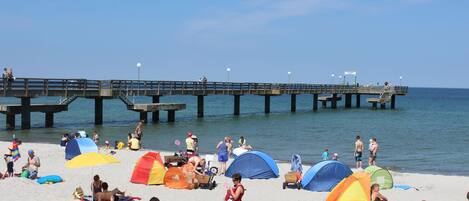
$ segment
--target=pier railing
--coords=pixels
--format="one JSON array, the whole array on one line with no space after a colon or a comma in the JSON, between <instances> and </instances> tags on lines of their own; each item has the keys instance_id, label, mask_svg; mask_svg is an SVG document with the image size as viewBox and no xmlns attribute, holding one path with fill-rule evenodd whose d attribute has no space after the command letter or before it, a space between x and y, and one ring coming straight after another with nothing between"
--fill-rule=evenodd
<instances>
[{"instance_id":1,"label":"pier railing","mask_svg":"<svg viewBox=\"0 0 469 201\"><path fill-rule=\"evenodd\" d=\"M313 84L295 83L288 84L282 83L262 83L240 82L209 82L187 81L169 81L127 80L98 80L76 79L55 79L33 78L17 78L13 82L1 81L0 86L1 92L3 96L23 97L46 96L87 96L91 97L96 96L113 96L117 97L123 94L148 96L157 95L200 95L223 94L246 94L269 95L294 94L331 94L335 93L340 94L352 93L369 94L380 94L383 90L383 86L366 87L368 86L344 85ZM393 92L398 95L406 95L408 88L405 86L393 86Z\"/></svg>"}]
</instances>

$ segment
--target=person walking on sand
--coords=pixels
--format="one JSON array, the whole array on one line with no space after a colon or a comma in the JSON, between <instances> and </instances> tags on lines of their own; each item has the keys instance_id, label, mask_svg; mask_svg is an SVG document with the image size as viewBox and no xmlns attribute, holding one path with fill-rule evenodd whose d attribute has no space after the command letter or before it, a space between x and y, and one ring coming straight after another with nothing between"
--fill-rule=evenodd
<instances>
[{"instance_id":1,"label":"person walking on sand","mask_svg":"<svg viewBox=\"0 0 469 201\"><path fill-rule=\"evenodd\" d=\"M358 134L356 137L355 148L354 154L355 158L356 166L357 169L362 169L362 160L363 148L364 146L362 140L361 142L361 138Z\"/></svg>"},{"instance_id":2,"label":"person walking on sand","mask_svg":"<svg viewBox=\"0 0 469 201\"><path fill-rule=\"evenodd\" d=\"M225 173L226 171L226 162L228 161L229 153L230 148L231 150L231 145L229 142L229 137L225 137L223 141L220 141L216 147L217 149L218 160L220 164L220 168L221 170L220 175Z\"/></svg>"},{"instance_id":3,"label":"person walking on sand","mask_svg":"<svg viewBox=\"0 0 469 201\"><path fill-rule=\"evenodd\" d=\"M379 148L379 146L377 142L377 140L374 136L372 139L372 143L370 148L369 165L376 165L376 159Z\"/></svg>"}]
</instances>

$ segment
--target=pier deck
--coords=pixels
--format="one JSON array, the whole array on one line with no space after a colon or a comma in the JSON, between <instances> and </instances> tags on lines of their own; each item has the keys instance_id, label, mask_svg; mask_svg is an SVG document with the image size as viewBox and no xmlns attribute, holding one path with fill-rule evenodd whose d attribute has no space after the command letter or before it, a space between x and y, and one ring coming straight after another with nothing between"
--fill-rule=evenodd
<instances>
[{"instance_id":1,"label":"pier deck","mask_svg":"<svg viewBox=\"0 0 469 201\"><path fill-rule=\"evenodd\" d=\"M21 129L30 129L30 112L46 112L46 126L53 126L53 112L66 111L67 105L71 103L78 97L95 99L95 124L103 124L103 99L121 99L127 106L129 110L140 112L140 119L147 123L147 113L152 112L153 122L159 122L159 110L168 110L168 121L174 121L175 111L181 109L185 109L185 104L160 104L160 96L188 95L197 97L197 117L204 117L204 97L210 95L232 95L234 99L234 115L240 115L240 103L242 95L255 95L264 96L264 113L270 113L270 107L271 97L287 94L291 96L291 111L296 112L296 96L300 94L310 94L313 98L313 111L317 111L319 101L323 103L323 107L327 106L327 101L331 102L331 108L337 108L337 101L342 99L341 94L345 96L345 108L352 108L352 95L356 95L356 107L360 107L360 95L367 95L381 96L383 92L383 86L335 85L294 83L290 84L278 83L225 82L170 81L130 80L103 80L69 79L19 78L10 83L0 81L0 96L21 98L21 105L11 106L5 106L4 112L7 116L7 129L14 129L14 114L21 114ZM57 105L36 105L30 104L30 98L49 96L64 97L63 101ZM391 110L395 107L396 96L407 95L408 86L393 86L387 90L391 103ZM152 104L135 104L126 98L130 96L152 96ZM331 95L328 97L319 97L319 95Z\"/></svg>"}]
</instances>

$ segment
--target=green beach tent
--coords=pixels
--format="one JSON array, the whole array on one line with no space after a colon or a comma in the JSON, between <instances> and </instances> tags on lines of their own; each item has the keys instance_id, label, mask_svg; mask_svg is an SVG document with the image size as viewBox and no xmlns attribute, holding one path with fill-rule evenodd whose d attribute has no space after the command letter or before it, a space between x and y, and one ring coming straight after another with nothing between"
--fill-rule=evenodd
<instances>
[{"instance_id":1,"label":"green beach tent","mask_svg":"<svg viewBox=\"0 0 469 201\"><path fill-rule=\"evenodd\" d=\"M376 166L370 166L365 169L366 170L364 171L371 175L371 184L375 184L375 183L379 184L381 190L382 189L389 189L393 188L393 180L392 176L389 171L380 167Z\"/></svg>"}]
</instances>

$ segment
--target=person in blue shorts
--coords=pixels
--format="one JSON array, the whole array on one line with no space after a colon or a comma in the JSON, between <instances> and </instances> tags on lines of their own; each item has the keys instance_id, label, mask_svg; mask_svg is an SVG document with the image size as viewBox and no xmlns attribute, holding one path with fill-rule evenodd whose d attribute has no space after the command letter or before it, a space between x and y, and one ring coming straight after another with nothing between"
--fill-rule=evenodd
<instances>
[{"instance_id":1,"label":"person in blue shorts","mask_svg":"<svg viewBox=\"0 0 469 201\"><path fill-rule=\"evenodd\" d=\"M226 171L226 162L228 161L229 155L229 151L231 148L231 144L229 138L230 137L225 137L224 140L219 142L217 146L217 150L218 160L220 164L221 167L219 168L221 169L220 174L224 174Z\"/></svg>"}]
</instances>

